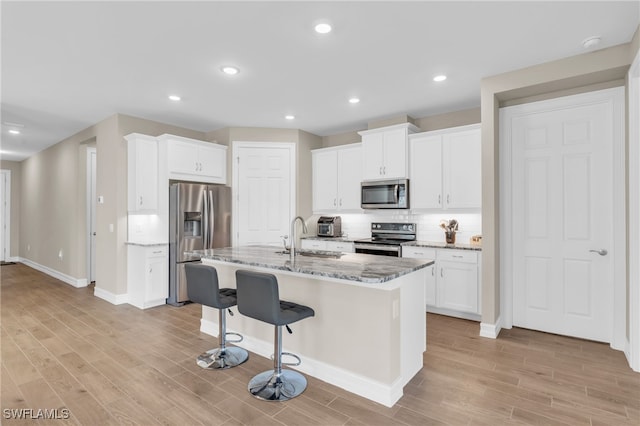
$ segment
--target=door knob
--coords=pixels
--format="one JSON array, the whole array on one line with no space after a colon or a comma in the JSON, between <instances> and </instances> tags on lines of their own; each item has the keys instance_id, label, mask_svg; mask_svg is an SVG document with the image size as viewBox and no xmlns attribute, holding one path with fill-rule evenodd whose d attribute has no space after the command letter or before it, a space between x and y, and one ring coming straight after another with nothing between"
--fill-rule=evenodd
<instances>
[{"instance_id":1,"label":"door knob","mask_svg":"<svg viewBox=\"0 0 640 426\"><path fill-rule=\"evenodd\" d=\"M592 249L593 250L589 250L589 252L593 252L599 254L601 256L605 256L609 253L608 252L606 249L602 249L598 250Z\"/></svg>"}]
</instances>

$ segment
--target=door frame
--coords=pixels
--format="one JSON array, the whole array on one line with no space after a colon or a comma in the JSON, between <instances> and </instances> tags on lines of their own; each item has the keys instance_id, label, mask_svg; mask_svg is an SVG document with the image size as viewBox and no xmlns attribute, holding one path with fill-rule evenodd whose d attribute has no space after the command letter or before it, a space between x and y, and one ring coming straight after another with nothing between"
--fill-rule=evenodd
<instances>
[{"instance_id":1,"label":"door frame","mask_svg":"<svg viewBox=\"0 0 640 426\"><path fill-rule=\"evenodd\" d=\"M2 207L3 210L2 214L3 222L0 226L5 226L3 237L3 245L4 253L2 253L3 261L11 261L11 209L11 170L7 169L2 169L0 172L4 177L5 188L3 190L3 195L4 199L0 201L4 203Z\"/></svg>"},{"instance_id":2,"label":"door frame","mask_svg":"<svg viewBox=\"0 0 640 426\"><path fill-rule=\"evenodd\" d=\"M289 207L290 215L290 219L295 217L297 201L296 192L297 184L296 180L297 170L296 143L290 142L270 142L248 141L232 141L232 236L232 246L237 245L239 230L238 225L239 221L238 210L239 192L238 194L239 174L239 150L243 148L259 148L288 149L290 156L290 184L291 204Z\"/></svg>"},{"instance_id":3,"label":"door frame","mask_svg":"<svg viewBox=\"0 0 640 426\"><path fill-rule=\"evenodd\" d=\"M87 244L86 249L86 266L87 284L92 283L92 274L96 273L92 270L91 263L92 259L91 242L91 216L92 210L95 210L97 202L96 194L92 193L92 177L97 177L96 170L93 170L91 166L91 158L92 154L96 154L96 166L97 164L97 147L87 147L86 150L86 240Z\"/></svg>"},{"instance_id":4,"label":"door frame","mask_svg":"<svg viewBox=\"0 0 640 426\"><path fill-rule=\"evenodd\" d=\"M629 113L628 111L629 123L628 145L629 153L629 186L628 190L629 198L629 231L628 235L640 236L640 148L637 143L631 142L640 140L640 123L638 119L640 115L640 52L637 52L628 74ZM636 238L630 238L628 255L629 261L629 340L625 348L625 354L632 370L640 372L640 241Z\"/></svg>"},{"instance_id":5,"label":"door frame","mask_svg":"<svg viewBox=\"0 0 640 426\"><path fill-rule=\"evenodd\" d=\"M512 154L509 122L506 118L505 108L500 108L499 117L500 128L499 147L500 204L499 208L500 226L500 275L501 327L509 329L513 327L513 248L512 183ZM610 102L613 107L613 162L612 166L613 176L613 223L625 223L625 184L624 109L624 86L612 88L508 107L512 112L515 108L531 111L537 110L544 104L544 112L588 104ZM612 295L611 347L618 350L623 350L625 346L626 316L627 305L626 294L626 242L627 232L613 234L613 246L611 251L615 255L612 267L613 282Z\"/></svg>"}]
</instances>

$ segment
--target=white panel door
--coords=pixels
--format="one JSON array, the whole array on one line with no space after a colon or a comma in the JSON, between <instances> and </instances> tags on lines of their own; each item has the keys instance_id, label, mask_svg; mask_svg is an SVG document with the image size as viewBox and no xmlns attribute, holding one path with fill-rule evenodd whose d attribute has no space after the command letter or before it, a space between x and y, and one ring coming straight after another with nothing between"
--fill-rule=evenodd
<instances>
[{"instance_id":1,"label":"white panel door","mask_svg":"<svg viewBox=\"0 0 640 426\"><path fill-rule=\"evenodd\" d=\"M282 245L281 236L289 234L289 226L292 215L291 207L292 203L291 182L292 153L289 148L268 147L259 148L255 147L242 147L238 149L237 168L238 183L236 208L238 213L237 245L253 245L257 244Z\"/></svg>"},{"instance_id":2,"label":"white panel door","mask_svg":"<svg viewBox=\"0 0 640 426\"><path fill-rule=\"evenodd\" d=\"M511 121L513 238L513 324L517 326L605 342L611 342L613 286L613 232L622 232L624 223L614 228L612 204L613 125L611 104L593 103L580 106L533 111L509 117Z\"/></svg>"},{"instance_id":3,"label":"white panel door","mask_svg":"<svg viewBox=\"0 0 640 426\"><path fill-rule=\"evenodd\" d=\"M6 253L5 240L6 233L7 231L6 226L6 222L7 212L5 207L6 187L7 180L6 179L6 173L3 171L0 175L0 226L2 230L0 237L0 261L8 261L8 253Z\"/></svg>"}]
</instances>

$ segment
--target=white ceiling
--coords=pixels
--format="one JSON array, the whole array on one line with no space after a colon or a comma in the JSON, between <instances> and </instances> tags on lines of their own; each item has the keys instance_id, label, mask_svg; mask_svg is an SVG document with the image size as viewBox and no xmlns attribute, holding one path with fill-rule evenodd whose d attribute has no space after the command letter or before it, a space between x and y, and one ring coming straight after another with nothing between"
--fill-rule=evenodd
<instances>
[{"instance_id":1,"label":"white ceiling","mask_svg":"<svg viewBox=\"0 0 640 426\"><path fill-rule=\"evenodd\" d=\"M640 21L639 1L502 2L188 2L1 2L2 46L2 159L21 160L118 112L201 131L209 131L226 126L297 128L322 136L366 128L368 121L405 114L418 118L480 105L480 79L492 75L586 52L581 41L593 35L603 38L598 49L629 42ZM325 36L314 33L313 26L321 18L331 23L334 30ZM237 65L242 71L233 78L218 71L225 64ZM21 135L11 135L7 123L20 124ZM431 78L440 72L449 76L444 83L434 83ZM167 100L169 94L179 94L183 100L177 103ZM362 99L357 105L347 103L352 95ZM292 122L284 119L285 113L297 116Z\"/></svg>"}]
</instances>

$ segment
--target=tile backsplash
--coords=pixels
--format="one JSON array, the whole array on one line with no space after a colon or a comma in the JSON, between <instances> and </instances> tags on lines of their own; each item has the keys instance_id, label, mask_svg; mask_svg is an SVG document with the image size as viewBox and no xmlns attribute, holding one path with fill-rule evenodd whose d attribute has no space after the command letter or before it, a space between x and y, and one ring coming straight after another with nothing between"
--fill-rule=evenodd
<instances>
[{"instance_id":1,"label":"tile backsplash","mask_svg":"<svg viewBox=\"0 0 640 426\"><path fill-rule=\"evenodd\" d=\"M386 222L417 223L417 239L420 241L445 242L444 230L439 225L442 220L456 219L460 225L455 241L462 243L468 243L472 235L482 235L481 213L455 213L451 212L431 213L420 213L408 211L383 211L377 210L358 214L338 214L342 219L342 230L345 237L356 239L366 238L370 237L370 223L375 222ZM310 234L315 234L315 225L320 215L314 215L307 220Z\"/></svg>"}]
</instances>

